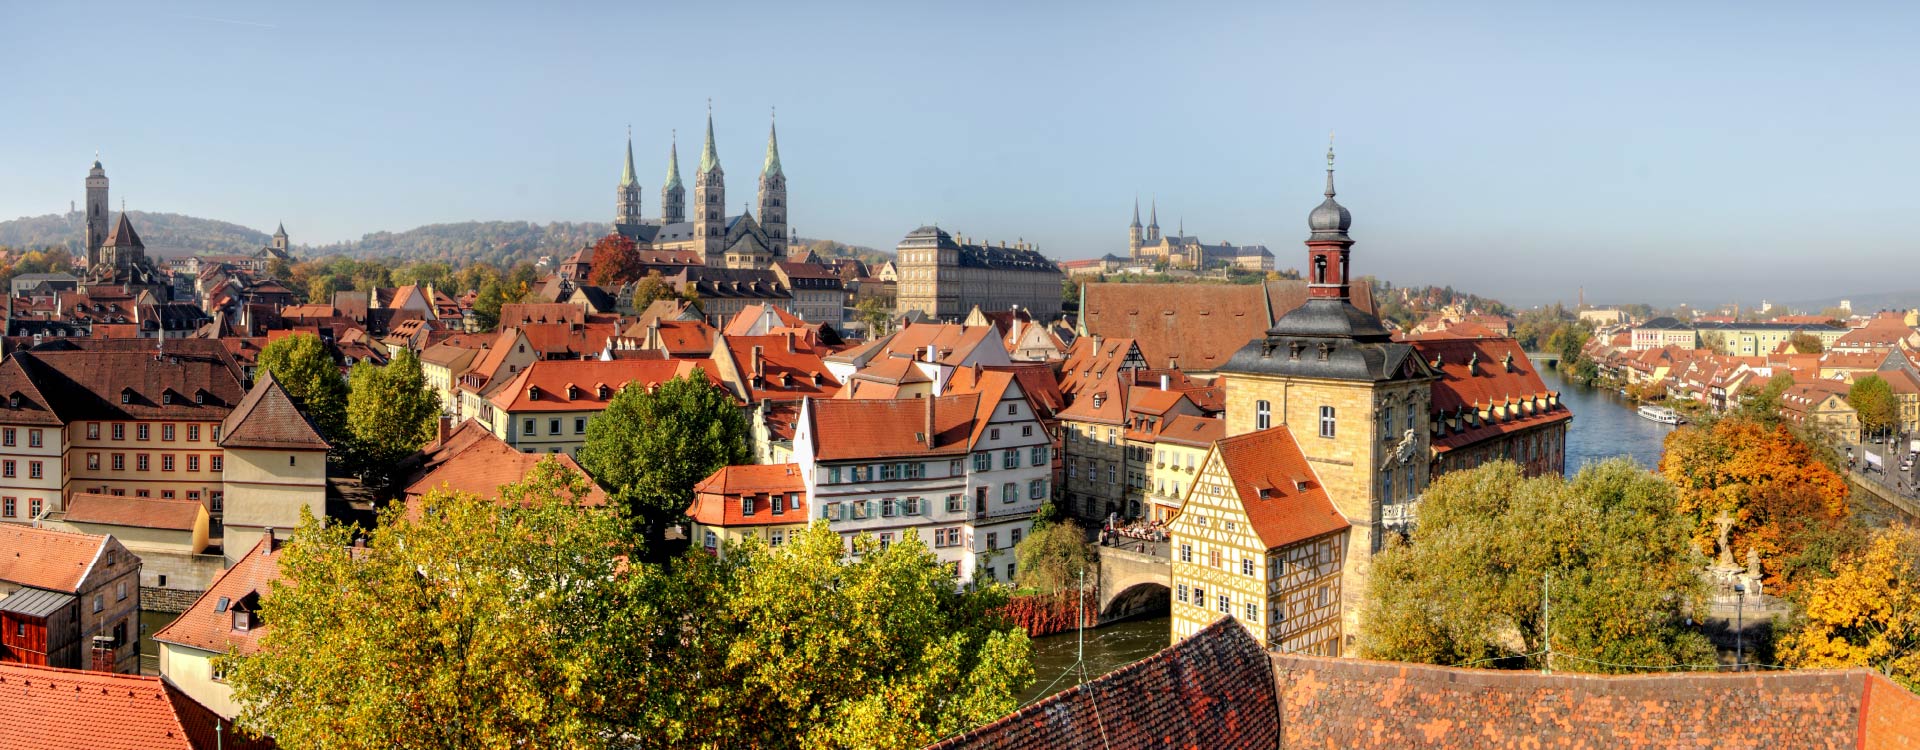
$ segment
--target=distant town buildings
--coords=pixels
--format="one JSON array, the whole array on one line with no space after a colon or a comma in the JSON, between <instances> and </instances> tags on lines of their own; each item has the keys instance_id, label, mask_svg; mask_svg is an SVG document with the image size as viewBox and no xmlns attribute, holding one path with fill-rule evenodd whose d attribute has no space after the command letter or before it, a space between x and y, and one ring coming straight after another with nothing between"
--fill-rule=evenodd
<instances>
[{"instance_id":1,"label":"distant town buildings","mask_svg":"<svg viewBox=\"0 0 1920 750\"><path fill-rule=\"evenodd\" d=\"M899 284L898 309L899 313L917 312L935 321L959 321L976 305L988 310L1024 309L1042 320L1052 320L1060 316L1063 275L1058 267L1028 243L989 245L961 241L936 226L923 226L907 234L897 246Z\"/></svg>"},{"instance_id":2,"label":"distant town buildings","mask_svg":"<svg viewBox=\"0 0 1920 750\"><path fill-rule=\"evenodd\" d=\"M1142 228L1136 199L1129 231L1129 260L1135 264L1150 265L1163 264L1173 268L1196 269L1224 267L1245 271L1264 272L1274 270L1274 255L1263 245L1234 246L1230 243L1206 244L1197 237L1184 235L1184 228L1174 236L1163 236L1157 221L1157 204L1151 207L1149 224Z\"/></svg>"}]
</instances>

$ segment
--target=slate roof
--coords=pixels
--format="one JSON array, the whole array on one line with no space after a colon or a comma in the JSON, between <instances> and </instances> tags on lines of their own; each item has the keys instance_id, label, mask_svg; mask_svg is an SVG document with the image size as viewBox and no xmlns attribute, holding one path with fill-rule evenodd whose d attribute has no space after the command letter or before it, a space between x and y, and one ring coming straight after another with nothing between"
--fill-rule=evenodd
<instances>
[{"instance_id":1,"label":"slate roof","mask_svg":"<svg viewBox=\"0 0 1920 750\"><path fill-rule=\"evenodd\" d=\"M205 512L199 501L123 496L78 492L73 494L67 505L64 520L70 522L156 529L192 531Z\"/></svg>"},{"instance_id":2,"label":"slate roof","mask_svg":"<svg viewBox=\"0 0 1920 750\"><path fill-rule=\"evenodd\" d=\"M15 524L0 525L0 580L31 587L70 593L76 592L90 568L102 554L110 536L66 532Z\"/></svg>"},{"instance_id":3,"label":"slate roof","mask_svg":"<svg viewBox=\"0 0 1920 750\"><path fill-rule=\"evenodd\" d=\"M291 398L264 367L257 383L227 417L222 426L220 446L224 448L245 448L299 450L327 450L331 447L305 413L296 407Z\"/></svg>"},{"instance_id":4,"label":"slate roof","mask_svg":"<svg viewBox=\"0 0 1920 750\"><path fill-rule=\"evenodd\" d=\"M0 612L14 613L43 619L65 607L73 605L78 601L75 595L24 586L0 600Z\"/></svg>"},{"instance_id":5,"label":"slate roof","mask_svg":"<svg viewBox=\"0 0 1920 750\"><path fill-rule=\"evenodd\" d=\"M1259 645L1234 619L1224 617L1195 634L1137 662L1024 707L996 721L933 744L929 750L986 750L1042 748L1073 750L1152 748L1188 748L1212 750L1269 750L1285 746L1270 664Z\"/></svg>"}]
</instances>

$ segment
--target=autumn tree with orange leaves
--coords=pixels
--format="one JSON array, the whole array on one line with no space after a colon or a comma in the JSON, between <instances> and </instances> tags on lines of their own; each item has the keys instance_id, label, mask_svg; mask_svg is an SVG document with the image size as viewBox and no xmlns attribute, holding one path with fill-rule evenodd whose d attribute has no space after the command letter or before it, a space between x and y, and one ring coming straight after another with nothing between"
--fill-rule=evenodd
<instances>
[{"instance_id":1,"label":"autumn tree with orange leaves","mask_svg":"<svg viewBox=\"0 0 1920 750\"><path fill-rule=\"evenodd\" d=\"M600 240L593 246L592 265L589 282L597 286L608 289L616 288L625 283L640 278L644 273L644 267L634 241L615 231Z\"/></svg>"},{"instance_id":2,"label":"autumn tree with orange leaves","mask_svg":"<svg viewBox=\"0 0 1920 750\"><path fill-rule=\"evenodd\" d=\"M1865 550L1842 559L1833 577L1813 580L1804 587L1804 616L1798 626L1780 641L1779 653L1789 667L1823 669L1871 666L1910 689L1920 689L1920 533L1911 527L1897 526L1876 532Z\"/></svg>"},{"instance_id":3,"label":"autumn tree with orange leaves","mask_svg":"<svg viewBox=\"0 0 1920 750\"><path fill-rule=\"evenodd\" d=\"M1825 567L1804 562L1803 557L1826 547L1817 541L1847 526L1849 489L1842 476L1784 425L1767 426L1754 419L1731 417L1674 431L1667 438L1659 471L1679 489L1678 511L1694 520L1694 545L1709 557L1716 555L1717 528L1714 521L1723 511L1735 520L1729 538L1736 561L1744 563L1749 549L1759 550L1768 588L1783 594L1799 583L1788 571Z\"/></svg>"}]
</instances>

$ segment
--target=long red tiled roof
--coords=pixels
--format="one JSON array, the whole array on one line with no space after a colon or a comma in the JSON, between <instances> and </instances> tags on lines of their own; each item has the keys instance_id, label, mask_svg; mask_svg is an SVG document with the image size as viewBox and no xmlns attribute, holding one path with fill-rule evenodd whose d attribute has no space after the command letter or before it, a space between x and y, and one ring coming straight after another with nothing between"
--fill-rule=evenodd
<instances>
[{"instance_id":1,"label":"long red tiled roof","mask_svg":"<svg viewBox=\"0 0 1920 750\"><path fill-rule=\"evenodd\" d=\"M233 726L160 678L7 663L0 665L0 747L25 749L84 748L94 750L256 750L273 747L272 742L236 737ZM216 737L216 722L222 731Z\"/></svg>"},{"instance_id":2,"label":"long red tiled roof","mask_svg":"<svg viewBox=\"0 0 1920 750\"><path fill-rule=\"evenodd\" d=\"M1216 451L1233 484L1249 522L1269 550L1349 528L1350 524L1333 506L1323 486L1286 426L1280 426L1223 439L1216 443Z\"/></svg>"},{"instance_id":3,"label":"long red tiled roof","mask_svg":"<svg viewBox=\"0 0 1920 750\"><path fill-rule=\"evenodd\" d=\"M1224 437L1225 429L1224 419L1219 417L1202 417L1182 414L1177 415L1163 423L1155 437L1155 441L1202 447L1206 447Z\"/></svg>"},{"instance_id":4,"label":"long red tiled roof","mask_svg":"<svg viewBox=\"0 0 1920 750\"><path fill-rule=\"evenodd\" d=\"M280 542L269 550L271 540L263 536L243 557L217 576L202 595L180 616L152 636L154 640L222 654L232 652L244 655L253 653L265 631L265 627L252 627L245 631L234 630L231 606L252 594L263 597L268 594L271 582L281 579L278 564L285 542Z\"/></svg>"},{"instance_id":5,"label":"long red tiled roof","mask_svg":"<svg viewBox=\"0 0 1920 750\"><path fill-rule=\"evenodd\" d=\"M761 503L755 514L748 516L741 513L740 498L750 496L782 503L790 494L805 494L804 480L796 463L764 465L737 465L723 467L696 484L694 501L687 511L687 515L699 523L715 526L735 526L803 523L807 521L807 506L804 500L799 511L784 507L781 514L773 514L768 503Z\"/></svg>"},{"instance_id":6,"label":"long red tiled roof","mask_svg":"<svg viewBox=\"0 0 1920 750\"><path fill-rule=\"evenodd\" d=\"M584 324L586 320L586 306L571 303L559 302L557 303L510 303L503 305L500 312L499 321L501 326L523 327L540 324Z\"/></svg>"},{"instance_id":7,"label":"long red tiled roof","mask_svg":"<svg viewBox=\"0 0 1920 750\"><path fill-rule=\"evenodd\" d=\"M1477 424L1436 437L1430 442L1434 451L1452 451L1493 437L1571 419L1571 411L1557 399L1558 394L1548 389L1533 364L1513 339L1503 337L1481 338L1420 338L1410 341L1417 355L1428 361L1440 376L1431 386L1430 411L1440 420L1464 410L1477 412L1499 406L1511 407L1512 416L1481 420Z\"/></svg>"},{"instance_id":8,"label":"long red tiled roof","mask_svg":"<svg viewBox=\"0 0 1920 750\"><path fill-rule=\"evenodd\" d=\"M709 361L689 359L665 360L641 359L617 359L609 361L589 360L542 360L534 362L491 398L494 406L510 413L552 411L600 411L627 384L636 383L641 387L650 387L672 379L697 373L717 385ZM535 388L539 391L537 398L529 390Z\"/></svg>"},{"instance_id":9,"label":"long red tiled roof","mask_svg":"<svg viewBox=\"0 0 1920 750\"><path fill-rule=\"evenodd\" d=\"M270 372L263 369L258 381L223 423L220 444L224 448L251 448L285 450L327 450L331 447L305 413L300 410Z\"/></svg>"},{"instance_id":10,"label":"long red tiled roof","mask_svg":"<svg viewBox=\"0 0 1920 750\"><path fill-rule=\"evenodd\" d=\"M205 508L196 500L119 496L92 493L76 492L67 503L64 520L70 522L157 529L191 531L205 514Z\"/></svg>"},{"instance_id":11,"label":"long red tiled roof","mask_svg":"<svg viewBox=\"0 0 1920 750\"><path fill-rule=\"evenodd\" d=\"M489 432L472 436L472 440L407 486L403 493L410 501L438 489L467 493L484 498L498 498L500 486L521 481L543 459L552 457L564 467L585 477L586 473L571 456L564 453L522 453ZM604 490L589 479L589 489L581 504L589 506L604 506L608 500Z\"/></svg>"},{"instance_id":12,"label":"long red tiled roof","mask_svg":"<svg viewBox=\"0 0 1920 750\"><path fill-rule=\"evenodd\" d=\"M840 391L840 385L826 367L823 356L824 350L801 348L798 337L782 334L757 336L722 336L716 343L715 356L730 356L735 371L739 373L749 401L754 402L766 399L832 398ZM762 377L755 378L753 368L755 346L759 348ZM724 350L717 342L725 341Z\"/></svg>"},{"instance_id":13,"label":"long red tiled roof","mask_svg":"<svg viewBox=\"0 0 1920 750\"><path fill-rule=\"evenodd\" d=\"M1098 283L1086 285L1082 302L1087 332L1107 338L1127 338L1137 342L1150 367L1178 367L1193 371L1211 371L1223 365L1235 352L1263 334L1272 323L1306 302L1307 283L1303 281L1272 281L1248 285L1214 284L1136 284ZM1370 315L1376 312L1369 285L1362 281L1352 284L1352 304Z\"/></svg>"},{"instance_id":14,"label":"long red tiled roof","mask_svg":"<svg viewBox=\"0 0 1920 750\"><path fill-rule=\"evenodd\" d=\"M810 421L818 460L838 460L899 456L964 454L970 449L973 424L981 397L975 393L934 397L934 447L926 445L927 400L919 398L880 400L809 400L807 408L811 409Z\"/></svg>"},{"instance_id":15,"label":"long red tiled roof","mask_svg":"<svg viewBox=\"0 0 1920 750\"><path fill-rule=\"evenodd\" d=\"M110 537L37 528L16 524L0 524L0 581L67 593L75 593L88 572L102 553Z\"/></svg>"}]
</instances>

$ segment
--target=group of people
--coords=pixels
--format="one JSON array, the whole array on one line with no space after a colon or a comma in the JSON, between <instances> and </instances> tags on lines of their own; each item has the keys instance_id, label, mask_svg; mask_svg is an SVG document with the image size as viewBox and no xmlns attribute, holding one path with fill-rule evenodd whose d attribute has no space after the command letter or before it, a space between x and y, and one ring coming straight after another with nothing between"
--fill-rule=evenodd
<instances>
[{"instance_id":1,"label":"group of people","mask_svg":"<svg viewBox=\"0 0 1920 750\"><path fill-rule=\"evenodd\" d=\"M1122 539L1131 539L1150 542L1166 542L1169 537L1164 524L1158 521L1136 521L1129 523L1122 522L1116 517L1110 516L1101 530L1100 544L1110 546Z\"/></svg>"}]
</instances>

